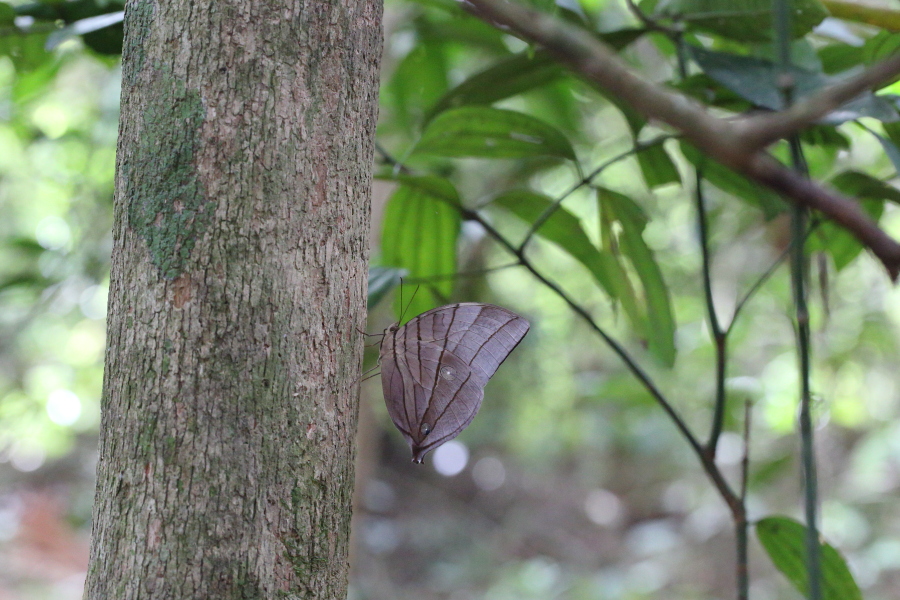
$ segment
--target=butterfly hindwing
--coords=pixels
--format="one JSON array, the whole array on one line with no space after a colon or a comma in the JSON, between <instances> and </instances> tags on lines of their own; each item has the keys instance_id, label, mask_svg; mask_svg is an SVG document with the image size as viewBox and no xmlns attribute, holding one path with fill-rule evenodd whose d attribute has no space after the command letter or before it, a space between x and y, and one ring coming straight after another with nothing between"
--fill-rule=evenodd
<instances>
[{"instance_id":1,"label":"butterfly hindwing","mask_svg":"<svg viewBox=\"0 0 900 600\"><path fill-rule=\"evenodd\" d=\"M386 330L380 353L383 391L390 417L413 449L413 461L420 462L428 451L455 437L471 422L480 407L485 384L528 331L529 323L511 311L488 304L464 303L440 307L417 316L401 327L393 326Z\"/></svg>"}]
</instances>

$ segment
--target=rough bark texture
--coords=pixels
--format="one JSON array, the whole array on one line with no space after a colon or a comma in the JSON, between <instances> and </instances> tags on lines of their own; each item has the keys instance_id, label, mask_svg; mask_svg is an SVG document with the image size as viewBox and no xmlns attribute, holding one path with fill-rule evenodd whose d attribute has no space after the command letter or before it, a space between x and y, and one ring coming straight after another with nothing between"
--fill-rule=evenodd
<instances>
[{"instance_id":1,"label":"rough bark texture","mask_svg":"<svg viewBox=\"0 0 900 600\"><path fill-rule=\"evenodd\" d=\"M127 3L120 140L118 150L114 242L98 482L86 599L153 598L345 598L347 563L361 339L355 328L364 326L370 184L381 46L381 0L135 0Z\"/></svg>"}]
</instances>

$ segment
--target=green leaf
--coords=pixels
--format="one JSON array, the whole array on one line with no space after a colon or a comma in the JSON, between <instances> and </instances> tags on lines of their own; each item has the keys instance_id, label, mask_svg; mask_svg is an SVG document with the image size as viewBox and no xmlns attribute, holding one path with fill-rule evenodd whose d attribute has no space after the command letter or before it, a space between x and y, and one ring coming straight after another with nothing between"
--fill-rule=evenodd
<instances>
[{"instance_id":1,"label":"green leaf","mask_svg":"<svg viewBox=\"0 0 900 600\"><path fill-rule=\"evenodd\" d=\"M384 297L389 292L401 283L401 278L407 275L407 270L390 267L370 266L368 274L367 310L372 310Z\"/></svg>"},{"instance_id":2,"label":"green leaf","mask_svg":"<svg viewBox=\"0 0 900 600\"><path fill-rule=\"evenodd\" d=\"M647 222L647 218L640 207L628 197L608 189L598 187L597 191L600 210L606 212L611 220L617 221L620 225L619 246L623 255L629 259L641 283L644 293L648 326L647 331L648 350L666 366L671 367L674 363L676 352L674 341L675 325L668 288L651 250L646 244L642 235Z\"/></svg>"},{"instance_id":3,"label":"green leaf","mask_svg":"<svg viewBox=\"0 0 900 600\"><path fill-rule=\"evenodd\" d=\"M575 160L574 150L564 135L554 127L536 118L515 111L476 106L469 106L446 111L437 116L429 125L415 148L416 152L449 157L519 158L539 156L553 156Z\"/></svg>"},{"instance_id":4,"label":"green leaf","mask_svg":"<svg viewBox=\"0 0 900 600\"><path fill-rule=\"evenodd\" d=\"M770 41L773 37L772 0L660 0L654 13L655 17L668 17L686 24L688 30L697 30L715 33L731 40L749 42ZM793 0L791 6L793 10L792 20L792 33L794 37L801 37L808 33L827 16L828 12L818 0Z\"/></svg>"},{"instance_id":5,"label":"green leaf","mask_svg":"<svg viewBox=\"0 0 900 600\"><path fill-rule=\"evenodd\" d=\"M537 231L536 235L557 245L587 268L597 282L606 292L612 300L620 302L634 329L643 338L646 332L646 321L621 267L612 253L597 249L591 242L577 217L563 207L557 207L555 211ZM493 200L492 204L503 208L529 224L533 224L554 202L547 196L527 190L513 190L504 193Z\"/></svg>"},{"instance_id":6,"label":"green leaf","mask_svg":"<svg viewBox=\"0 0 900 600\"><path fill-rule=\"evenodd\" d=\"M428 112L426 121L445 110L466 105L487 105L548 83L560 77L564 71L545 51L525 52L507 58L483 71L468 78L440 98Z\"/></svg>"},{"instance_id":7,"label":"green leaf","mask_svg":"<svg viewBox=\"0 0 900 600\"><path fill-rule=\"evenodd\" d=\"M407 130L418 129L418 124L424 117L424 109L435 102L447 90L447 64L443 45L427 41L418 44L402 59L396 68L390 82L384 89L385 94L391 101L396 112L394 120L401 123Z\"/></svg>"},{"instance_id":8,"label":"green leaf","mask_svg":"<svg viewBox=\"0 0 900 600\"><path fill-rule=\"evenodd\" d=\"M646 183L650 189L670 183L680 183L681 181L677 168L663 146L660 143L655 145L649 146L637 153L638 161Z\"/></svg>"},{"instance_id":9,"label":"green leaf","mask_svg":"<svg viewBox=\"0 0 900 600\"><path fill-rule=\"evenodd\" d=\"M882 146L887 156L897 173L900 174L900 148L896 145L900 139L900 123L884 124L885 130L889 137L886 138L871 131L870 132L879 142Z\"/></svg>"},{"instance_id":10,"label":"green leaf","mask_svg":"<svg viewBox=\"0 0 900 600\"><path fill-rule=\"evenodd\" d=\"M55 82L63 61L59 60L54 57L47 60L36 68L28 72L19 74L13 84L12 94L12 98L15 103L23 104L34 98L46 90L48 86Z\"/></svg>"},{"instance_id":11,"label":"green leaf","mask_svg":"<svg viewBox=\"0 0 900 600\"><path fill-rule=\"evenodd\" d=\"M15 10L8 4L0 1L0 26L10 26L14 25L16 15Z\"/></svg>"},{"instance_id":12,"label":"green leaf","mask_svg":"<svg viewBox=\"0 0 900 600\"><path fill-rule=\"evenodd\" d=\"M806 527L795 520L785 517L768 517L757 522L755 529L759 540L775 566L802 595L808 595L808 575L806 565ZM862 595L845 561L838 551L828 543L821 541L820 546L822 585L822 600L862 600Z\"/></svg>"},{"instance_id":13,"label":"green leaf","mask_svg":"<svg viewBox=\"0 0 900 600\"><path fill-rule=\"evenodd\" d=\"M826 74L837 74L857 66L864 62L863 47L854 46L844 43L837 43L825 46L819 49L818 53L823 69Z\"/></svg>"},{"instance_id":14,"label":"green leaf","mask_svg":"<svg viewBox=\"0 0 900 600\"><path fill-rule=\"evenodd\" d=\"M707 75L702 73L694 73L678 83L675 87L690 96L708 106L713 106L725 109L736 113L749 111L753 105L729 89L724 87Z\"/></svg>"},{"instance_id":15,"label":"green leaf","mask_svg":"<svg viewBox=\"0 0 900 600\"><path fill-rule=\"evenodd\" d=\"M47 34L0 35L0 56L6 55L10 57L18 73L27 73L42 66L46 63L56 59L53 55L45 50L44 46L47 38Z\"/></svg>"},{"instance_id":16,"label":"green leaf","mask_svg":"<svg viewBox=\"0 0 900 600\"><path fill-rule=\"evenodd\" d=\"M863 60L867 64L873 64L895 54L900 48L900 35L886 31L882 31L867 40L861 50Z\"/></svg>"},{"instance_id":17,"label":"green leaf","mask_svg":"<svg viewBox=\"0 0 900 600\"><path fill-rule=\"evenodd\" d=\"M772 61L757 58L707 50L694 46L688 46L691 56L709 77L755 105L773 110L781 110L784 106L782 93L777 83L780 68ZM867 92L826 116L822 121L831 124L838 124L865 116L889 122L898 120L897 110L888 99ZM794 94L797 99L809 96L828 86L840 81L844 77L829 77L822 72L793 67L791 73L794 79Z\"/></svg>"},{"instance_id":18,"label":"green leaf","mask_svg":"<svg viewBox=\"0 0 900 600\"><path fill-rule=\"evenodd\" d=\"M833 126L823 125L814 125L803 130L800 135L801 141L806 144L831 148L849 150L850 148L850 140Z\"/></svg>"},{"instance_id":19,"label":"green leaf","mask_svg":"<svg viewBox=\"0 0 900 600\"><path fill-rule=\"evenodd\" d=\"M846 195L857 198L860 206L876 222L882 215L885 201L900 203L900 190L864 173L853 171L847 171L839 174L830 180L830 184ZM862 251L863 246L853 235L840 226L830 221L825 221L815 231L808 243L808 250L827 252L832 258L837 270L843 269Z\"/></svg>"},{"instance_id":20,"label":"green leaf","mask_svg":"<svg viewBox=\"0 0 900 600\"><path fill-rule=\"evenodd\" d=\"M785 210L787 206L783 200L774 192L749 180L709 158L690 145L682 142L680 148L684 157L697 168L702 169L703 178L722 191L735 196L760 209L767 220L773 218Z\"/></svg>"},{"instance_id":21,"label":"green leaf","mask_svg":"<svg viewBox=\"0 0 900 600\"><path fill-rule=\"evenodd\" d=\"M411 301L406 316L410 318L441 304L445 304L453 290L453 276L456 271L456 249L461 220L459 211L454 206L459 204L458 195L450 182L437 176L414 177L404 176L399 179L400 185L388 201L383 221L381 245L382 265L405 270L414 278L438 277L434 281L422 285ZM398 316L404 307L399 307L399 299L395 306Z\"/></svg>"}]
</instances>

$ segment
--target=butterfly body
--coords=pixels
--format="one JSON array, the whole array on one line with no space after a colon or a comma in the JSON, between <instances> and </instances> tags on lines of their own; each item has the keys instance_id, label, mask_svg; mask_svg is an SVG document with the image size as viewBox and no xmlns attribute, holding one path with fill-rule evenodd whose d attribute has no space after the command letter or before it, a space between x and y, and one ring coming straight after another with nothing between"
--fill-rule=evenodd
<instances>
[{"instance_id":1,"label":"butterfly body","mask_svg":"<svg viewBox=\"0 0 900 600\"><path fill-rule=\"evenodd\" d=\"M456 436L471 422L481 405L484 387L500 365L524 337L530 327L527 321L509 310L489 304L463 303L447 305L425 312L401 326L393 325L385 330L380 352L382 386L389 415L412 449L414 462L421 463L426 453Z\"/></svg>"}]
</instances>

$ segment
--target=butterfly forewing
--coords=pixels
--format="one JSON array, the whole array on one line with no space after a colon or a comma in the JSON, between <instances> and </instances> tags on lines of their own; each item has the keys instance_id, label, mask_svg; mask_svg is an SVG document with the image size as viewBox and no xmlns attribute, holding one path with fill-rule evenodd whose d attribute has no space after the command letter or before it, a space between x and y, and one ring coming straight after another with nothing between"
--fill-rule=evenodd
<instances>
[{"instance_id":1,"label":"butterfly forewing","mask_svg":"<svg viewBox=\"0 0 900 600\"><path fill-rule=\"evenodd\" d=\"M401 327L393 326L386 331L381 350L383 391L390 416L413 450L413 460L420 463L425 453L459 434L472 420L480 407L486 383L527 332L530 326L526 320L503 308L485 304L463 303L437 308L417 316Z\"/></svg>"}]
</instances>

